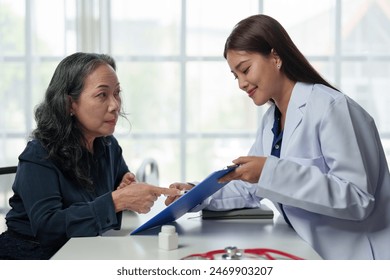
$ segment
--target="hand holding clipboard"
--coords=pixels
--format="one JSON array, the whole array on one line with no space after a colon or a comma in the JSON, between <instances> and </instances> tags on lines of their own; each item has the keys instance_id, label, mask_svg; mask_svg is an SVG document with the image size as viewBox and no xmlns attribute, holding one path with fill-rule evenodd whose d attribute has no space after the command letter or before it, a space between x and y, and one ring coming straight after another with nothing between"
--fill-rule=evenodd
<instances>
[{"instance_id":1,"label":"hand holding clipboard","mask_svg":"<svg viewBox=\"0 0 390 280\"><path fill-rule=\"evenodd\" d=\"M183 195L178 199L175 200L164 209L156 215L136 229L129 234L133 235L139 233L148 229L163 225L174 221L182 216L192 209L196 206L202 203L206 198L210 196L216 192L228 183L228 182L219 183L218 180L238 167L235 165L213 172L202 181L195 186L188 190L188 192ZM190 188L190 185L187 186Z\"/></svg>"},{"instance_id":2,"label":"hand holding clipboard","mask_svg":"<svg viewBox=\"0 0 390 280\"><path fill-rule=\"evenodd\" d=\"M196 186L195 184L191 183L182 183L179 182L171 184L169 188L175 188L179 190L180 190L180 194L177 196L168 196L166 200L165 201L165 205L169 205L173 202L179 198L183 195L190 191L192 188ZM234 165L230 165L225 168L224 170L229 170L229 172L224 175L220 178L218 179L218 183L224 183L219 180L224 177L236 168L239 166L235 164ZM229 181L231 180L227 180L225 181Z\"/></svg>"}]
</instances>

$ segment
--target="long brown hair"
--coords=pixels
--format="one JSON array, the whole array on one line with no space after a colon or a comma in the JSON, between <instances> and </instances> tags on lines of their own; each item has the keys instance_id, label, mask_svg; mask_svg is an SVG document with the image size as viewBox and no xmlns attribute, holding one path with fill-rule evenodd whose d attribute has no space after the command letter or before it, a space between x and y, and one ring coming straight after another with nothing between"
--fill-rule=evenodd
<instances>
[{"instance_id":1,"label":"long brown hair","mask_svg":"<svg viewBox=\"0 0 390 280\"><path fill-rule=\"evenodd\" d=\"M236 25L226 41L224 49L224 57L227 58L227 50L233 50L255 52L267 56L270 54L272 49L277 53L283 62L281 69L289 79L296 82L315 83L323 84L336 90L336 88L328 83L313 67L295 45L286 31L278 21L269 16L262 14L254 15L242 20Z\"/></svg>"}]
</instances>

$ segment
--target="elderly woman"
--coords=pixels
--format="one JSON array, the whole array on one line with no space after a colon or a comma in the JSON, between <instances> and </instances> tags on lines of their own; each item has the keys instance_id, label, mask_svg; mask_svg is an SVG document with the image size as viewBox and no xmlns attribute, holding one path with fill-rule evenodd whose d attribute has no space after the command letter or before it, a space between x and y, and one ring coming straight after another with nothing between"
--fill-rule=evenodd
<instances>
[{"instance_id":1,"label":"elderly woman","mask_svg":"<svg viewBox=\"0 0 390 280\"><path fill-rule=\"evenodd\" d=\"M11 209L6 216L7 229L0 237L0 259L49 259L70 237L94 236L99 235L110 229L118 229L121 225L121 214L123 210L130 210L140 213L148 213L159 195L176 195L177 191L141 183L135 182L134 175L130 173L122 155L122 150L113 134L118 118L121 114L121 89L116 73L115 61L108 55L85 53L76 53L63 59L56 69L46 92L45 99L37 108L35 114L37 127L32 134L32 139L20 156L16 177L13 186L13 195L10 200Z\"/></svg>"}]
</instances>

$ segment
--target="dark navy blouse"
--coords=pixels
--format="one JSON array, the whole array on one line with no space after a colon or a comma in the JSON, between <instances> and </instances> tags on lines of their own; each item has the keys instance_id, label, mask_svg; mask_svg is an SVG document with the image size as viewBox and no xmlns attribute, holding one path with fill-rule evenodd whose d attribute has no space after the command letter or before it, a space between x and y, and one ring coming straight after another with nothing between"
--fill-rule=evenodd
<instances>
[{"instance_id":1,"label":"dark navy blouse","mask_svg":"<svg viewBox=\"0 0 390 280\"><path fill-rule=\"evenodd\" d=\"M93 181L94 191L89 191L77 185L71 181L56 167L52 161L47 159L47 152L37 140L30 141L23 152L19 157L19 162L17 172L13 186L14 195L10 198L11 209L6 216L6 221L8 228L21 234L36 237L43 246L61 246L72 237L95 236L99 235L110 229L119 229L121 225L121 212L116 213L111 193L117 188L124 174L129 171L122 155L122 150L117 141L112 135L104 139L100 138L95 139L94 154L91 160L92 164L91 177Z\"/></svg>"},{"instance_id":2,"label":"dark navy blouse","mask_svg":"<svg viewBox=\"0 0 390 280\"><path fill-rule=\"evenodd\" d=\"M271 155L275 156L279 158L280 158L280 154L282 142L283 134L283 130L281 130L281 113L277 106L275 106L274 117L274 122L273 126L272 131L274 135L271 152Z\"/></svg>"}]
</instances>

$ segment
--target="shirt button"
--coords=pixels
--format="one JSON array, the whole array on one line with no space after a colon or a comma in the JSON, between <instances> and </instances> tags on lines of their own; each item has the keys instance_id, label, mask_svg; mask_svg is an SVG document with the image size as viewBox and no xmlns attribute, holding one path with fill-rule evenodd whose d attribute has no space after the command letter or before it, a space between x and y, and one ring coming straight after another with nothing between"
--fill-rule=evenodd
<instances>
[{"instance_id":1,"label":"shirt button","mask_svg":"<svg viewBox=\"0 0 390 280\"><path fill-rule=\"evenodd\" d=\"M279 149L280 147L277 143L275 146L275 149Z\"/></svg>"}]
</instances>

